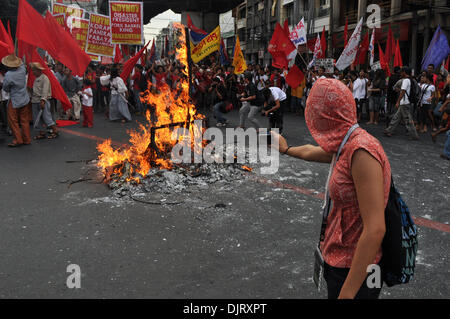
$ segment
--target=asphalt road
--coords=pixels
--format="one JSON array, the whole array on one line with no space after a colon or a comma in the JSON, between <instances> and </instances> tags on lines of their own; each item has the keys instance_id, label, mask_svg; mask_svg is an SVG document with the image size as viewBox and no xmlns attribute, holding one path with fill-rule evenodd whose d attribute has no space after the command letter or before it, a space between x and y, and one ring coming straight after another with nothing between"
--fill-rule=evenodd
<instances>
[{"instance_id":1,"label":"asphalt road","mask_svg":"<svg viewBox=\"0 0 450 319\"><path fill-rule=\"evenodd\" d=\"M280 171L257 182L258 172L251 173L249 177L233 184L217 184L206 190L186 193L181 205L169 206L128 203L114 200L108 187L102 184L85 182L68 185L68 181L76 181L87 170L84 162L66 163L97 158L96 138L109 138L122 143L127 141L126 130L137 125L107 122L102 115L96 115L93 129L70 127L56 140L42 140L27 147L9 149L5 146L10 137L0 136L0 171L0 298L326 298L324 291L318 294L312 281L313 253L319 234L322 192L328 171L327 165L308 163L281 156ZM382 136L382 127L362 126L381 140L390 160L395 180L419 226L419 250L414 281L404 286L383 289L382 298L449 298L450 222L449 175L450 162L439 158L444 143L444 136L440 137L437 144L432 143L429 135L422 135L419 142L408 141L403 128L398 129L398 135L390 138ZM302 117L289 114L285 118L286 135L291 145L313 142ZM81 267L81 289L70 289L66 287L67 267L72 263ZM232 124L238 125L237 112L228 115Z\"/></svg>"}]
</instances>

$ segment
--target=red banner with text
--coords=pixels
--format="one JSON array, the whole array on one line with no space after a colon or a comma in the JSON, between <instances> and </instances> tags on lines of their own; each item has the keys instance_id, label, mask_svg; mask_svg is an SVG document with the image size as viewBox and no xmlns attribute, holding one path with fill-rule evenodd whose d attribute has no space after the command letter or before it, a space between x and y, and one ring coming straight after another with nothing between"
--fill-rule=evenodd
<instances>
[{"instance_id":1,"label":"red banner with text","mask_svg":"<svg viewBox=\"0 0 450 319\"><path fill-rule=\"evenodd\" d=\"M143 28L143 3L141 2L110 1L109 4L111 21L112 39L112 44L126 44L143 45L144 43Z\"/></svg>"},{"instance_id":2,"label":"red banner with text","mask_svg":"<svg viewBox=\"0 0 450 319\"><path fill-rule=\"evenodd\" d=\"M98 14L91 13L90 15L89 28L87 38L86 52L90 54L102 56L107 56L111 57L114 56L114 46L111 42L112 37L111 32L111 24L110 17Z\"/></svg>"}]
</instances>

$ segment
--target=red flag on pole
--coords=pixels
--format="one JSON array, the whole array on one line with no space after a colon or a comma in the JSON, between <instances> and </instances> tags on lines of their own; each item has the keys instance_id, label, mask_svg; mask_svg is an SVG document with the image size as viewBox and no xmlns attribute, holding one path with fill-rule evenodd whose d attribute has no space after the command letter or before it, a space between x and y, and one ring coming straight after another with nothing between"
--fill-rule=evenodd
<instances>
[{"instance_id":1,"label":"red flag on pole","mask_svg":"<svg viewBox=\"0 0 450 319\"><path fill-rule=\"evenodd\" d=\"M45 19L25 0L19 0L18 20L17 31L17 39L23 42L45 50L55 59L67 66L76 75L83 75L87 67L91 61L90 57L82 50L72 36L57 23L48 10ZM19 53L24 50L19 49Z\"/></svg>"},{"instance_id":2,"label":"red flag on pole","mask_svg":"<svg viewBox=\"0 0 450 319\"><path fill-rule=\"evenodd\" d=\"M147 47L150 42L150 40L136 55L128 60L123 66L123 71L120 76L125 82L131 73L134 67L142 56L144 51Z\"/></svg>"},{"instance_id":3,"label":"red flag on pole","mask_svg":"<svg viewBox=\"0 0 450 319\"><path fill-rule=\"evenodd\" d=\"M389 64L392 57L395 52L395 49L393 44L394 42L391 26L389 25L388 37L387 40L385 54L385 60L387 64Z\"/></svg>"},{"instance_id":4,"label":"red flag on pole","mask_svg":"<svg viewBox=\"0 0 450 319\"><path fill-rule=\"evenodd\" d=\"M320 39L321 47L321 53L319 57L318 58L322 59L326 57L326 55L327 43L325 35L325 27L324 25L323 30L321 36L321 41Z\"/></svg>"},{"instance_id":5,"label":"red flag on pole","mask_svg":"<svg viewBox=\"0 0 450 319\"><path fill-rule=\"evenodd\" d=\"M345 26L344 31L344 48L347 44L348 40L348 18L346 18Z\"/></svg>"},{"instance_id":6,"label":"red flag on pole","mask_svg":"<svg viewBox=\"0 0 450 319\"><path fill-rule=\"evenodd\" d=\"M270 41L268 50L271 54L273 58L273 62L272 65L277 68L288 68L288 56L292 55L293 52L296 52L296 48L288 37L279 23L277 23L271 41Z\"/></svg>"},{"instance_id":7,"label":"red flag on pole","mask_svg":"<svg viewBox=\"0 0 450 319\"><path fill-rule=\"evenodd\" d=\"M387 63L382 49L379 43L378 44L379 50L379 54L380 64L382 68L385 72L387 76L390 76L391 74L390 72L388 63Z\"/></svg>"},{"instance_id":8,"label":"red flag on pole","mask_svg":"<svg viewBox=\"0 0 450 319\"><path fill-rule=\"evenodd\" d=\"M366 59L368 50L369 50L369 32L366 32L366 33L363 40L362 41L359 49L358 54L357 64L361 65L365 64Z\"/></svg>"},{"instance_id":9,"label":"red flag on pole","mask_svg":"<svg viewBox=\"0 0 450 319\"><path fill-rule=\"evenodd\" d=\"M207 35L208 33L205 31L201 29L196 27L193 23L189 14L187 14L187 22L188 28L196 33L203 34L203 35Z\"/></svg>"},{"instance_id":10,"label":"red flag on pole","mask_svg":"<svg viewBox=\"0 0 450 319\"><path fill-rule=\"evenodd\" d=\"M14 44L12 39L9 34L4 27L4 26L0 19L0 59L6 56L14 53Z\"/></svg>"},{"instance_id":11,"label":"red flag on pole","mask_svg":"<svg viewBox=\"0 0 450 319\"><path fill-rule=\"evenodd\" d=\"M60 101L64 111L66 111L72 108L72 105L63 89L53 73L47 66L47 65L40 56L35 48L33 48L33 51L27 53L29 61L28 64L32 62L39 62L44 68L43 72L49 79L51 85L52 97ZM28 72L28 81L27 86L32 88L35 78L33 72Z\"/></svg>"},{"instance_id":12,"label":"red flag on pole","mask_svg":"<svg viewBox=\"0 0 450 319\"><path fill-rule=\"evenodd\" d=\"M295 89L299 87L302 82L304 78L304 75L302 71L294 64L290 70L286 77L286 81L291 88Z\"/></svg>"},{"instance_id":13,"label":"red flag on pole","mask_svg":"<svg viewBox=\"0 0 450 319\"><path fill-rule=\"evenodd\" d=\"M117 45L116 43L115 48L115 52L114 63L123 63L123 56L118 43Z\"/></svg>"},{"instance_id":14,"label":"red flag on pole","mask_svg":"<svg viewBox=\"0 0 450 319\"><path fill-rule=\"evenodd\" d=\"M289 24L288 19L285 19L284 24L284 25L283 29L288 38L289 38L290 32L289 28Z\"/></svg>"},{"instance_id":15,"label":"red flag on pole","mask_svg":"<svg viewBox=\"0 0 450 319\"><path fill-rule=\"evenodd\" d=\"M395 51L394 62L394 67L398 66L401 67L403 66L402 58L400 49L399 44L399 40L397 39L396 47Z\"/></svg>"}]
</instances>

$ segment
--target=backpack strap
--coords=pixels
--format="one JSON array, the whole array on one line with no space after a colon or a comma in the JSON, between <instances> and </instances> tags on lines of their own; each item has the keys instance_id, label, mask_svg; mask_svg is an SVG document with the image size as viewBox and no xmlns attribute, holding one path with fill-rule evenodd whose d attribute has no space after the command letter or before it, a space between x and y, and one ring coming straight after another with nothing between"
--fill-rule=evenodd
<instances>
[{"instance_id":1,"label":"backpack strap","mask_svg":"<svg viewBox=\"0 0 450 319\"><path fill-rule=\"evenodd\" d=\"M324 241L325 236L325 232L327 224L327 219L331 210L331 200L329 194L329 183L335 166L340 157L342 150L346 144L352 134L359 126L359 124L355 124L349 129L340 146L338 150L337 154L333 155L333 159L330 168L329 173L326 184L325 199L323 207L323 211L321 231L319 245L320 248L320 243Z\"/></svg>"}]
</instances>

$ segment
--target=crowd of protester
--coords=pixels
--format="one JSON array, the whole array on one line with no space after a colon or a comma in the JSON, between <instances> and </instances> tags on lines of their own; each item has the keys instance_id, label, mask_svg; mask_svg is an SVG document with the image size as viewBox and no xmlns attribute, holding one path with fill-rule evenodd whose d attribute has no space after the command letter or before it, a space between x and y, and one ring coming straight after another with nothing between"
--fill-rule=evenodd
<instances>
[{"instance_id":1,"label":"crowd of protester","mask_svg":"<svg viewBox=\"0 0 450 319\"><path fill-rule=\"evenodd\" d=\"M331 73L327 73L325 68L321 67L308 70L304 64L296 59L296 63L305 77L297 88L290 87L286 80L287 70L249 63L245 74L235 75L233 66L222 66L218 53L212 55L191 67L190 71L191 81L190 90L192 101L200 112L213 115L217 126L222 127L230 125L226 114L232 110L239 110L239 127L245 128L248 123L257 129L264 127L277 128L283 135L283 118L287 112L297 116L303 116L307 98L312 87L318 78L336 78L347 86L352 93L356 104L358 122L370 125L379 125L383 122L385 126L384 134L392 137L398 125L404 125L411 139L419 139L419 134L431 133L432 140L436 141L436 136L449 130L448 118L450 91L449 76L435 70L435 66L429 65L427 70L414 77L410 69L395 67L392 75L386 76L384 70L347 70L340 72L336 69ZM43 112L35 126L37 133L35 139L48 138L52 139L58 136L56 121L61 120L79 121L85 128L94 126L93 113L103 113L110 121L128 122L132 120L132 115L138 116L145 115L147 107L141 100L142 93L148 89L158 92L168 88L176 92L180 87L181 79L187 77L188 72L175 59L165 58L160 60L147 61L144 65L137 64L127 80L121 79L122 66L118 64L107 65L91 64L83 77L74 76L69 69L58 63L49 66L64 90L72 106L69 111L65 111L61 103L51 97L51 92L42 92L42 82L47 83L46 76L42 73L43 67L39 65L32 66L33 72L38 80L32 88L27 88L31 102L30 122L35 122L41 108ZM1 90L0 118L2 129L11 134L17 133L18 121L11 127L8 120L8 105L10 88ZM19 66L11 65L7 67L3 64L0 70L0 83L4 82L7 70L25 73L25 65L17 62ZM11 146L18 144L30 144L27 137L24 141L16 137ZM447 142L443 157L450 158ZM32 106L40 103L39 99L44 102L38 106Z\"/></svg>"}]
</instances>

